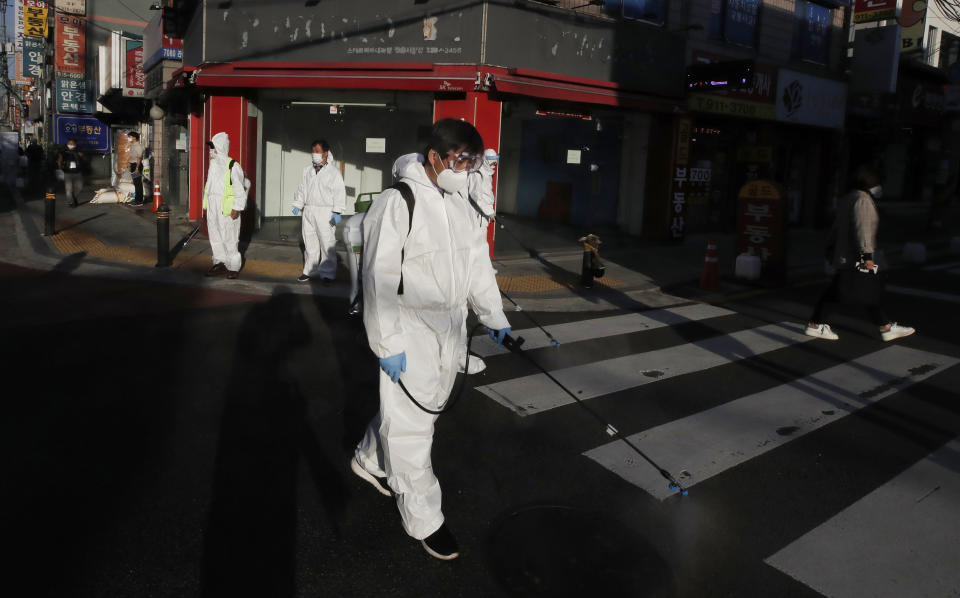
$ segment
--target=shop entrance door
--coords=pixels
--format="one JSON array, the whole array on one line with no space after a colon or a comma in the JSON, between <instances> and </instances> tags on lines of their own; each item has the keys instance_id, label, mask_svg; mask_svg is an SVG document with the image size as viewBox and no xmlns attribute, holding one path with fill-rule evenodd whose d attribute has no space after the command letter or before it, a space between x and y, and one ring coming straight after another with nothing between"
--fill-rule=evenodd
<instances>
[{"instance_id":1,"label":"shop entrance door","mask_svg":"<svg viewBox=\"0 0 960 598\"><path fill-rule=\"evenodd\" d=\"M619 197L620 165L620 141L616 133L608 130L597 131L596 121L571 118L542 117L523 121L522 140L517 192L517 214L546 221L582 224L586 226L616 224Z\"/></svg>"}]
</instances>

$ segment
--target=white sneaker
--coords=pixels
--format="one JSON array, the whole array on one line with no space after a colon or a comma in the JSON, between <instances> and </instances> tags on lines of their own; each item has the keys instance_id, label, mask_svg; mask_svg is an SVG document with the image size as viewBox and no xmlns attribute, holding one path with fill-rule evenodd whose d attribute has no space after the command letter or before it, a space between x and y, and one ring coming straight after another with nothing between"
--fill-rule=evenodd
<instances>
[{"instance_id":1,"label":"white sneaker","mask_svg":"<svg viewBox=\"0 0 960 598\"><path fill-rule=\"evenodd\" d=\"M901 326L894 322L891 326L889 330L881 332L882 341L886 342L911 335L915 332L914 328L906 326Z\"/></svg>"},{"instance_id":2,"label":"white sneaker","mask_svg":"<svg viewBox=\"0 0 960 598\"><path fill-rule=\"evenodd\" d=\"M819 326L813 327L808 324L805 330L805 334L808 336L830 340L838 340L839 336L833 332L830 326L826 324L820 324Z\"/></svg>"},{"instance_id":3,"label":"white sneaker","mask_svg":"<svg viewBox=\"0 0 960 598\"><path fill-rule=\"evenodd\" d=\"M470 357L468 366L469 368L468 375L472 375L483 371L486 367L485 362L478 356L471 354ZM460 363L458 370L461 373L465 372L464 371L463 363Z\"/></svg>"}]
</instances>

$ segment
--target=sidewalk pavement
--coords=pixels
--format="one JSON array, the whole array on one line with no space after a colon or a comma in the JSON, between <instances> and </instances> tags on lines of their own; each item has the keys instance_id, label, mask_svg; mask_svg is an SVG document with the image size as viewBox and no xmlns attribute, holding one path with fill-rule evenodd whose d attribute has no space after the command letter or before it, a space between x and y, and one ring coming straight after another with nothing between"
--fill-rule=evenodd
<instances>
[{"instance_id":1,"label":"sidewalk pavement","mask_svg":"<svg viewBox=\"0 0 960 598\"><path fill-rule=\"evenodd\" d=\"M496 225L494 263L507 310L554 311L596 311L661 306L679 301L670 292L707 302L768 287L770 283L751 283L734 278L735 242L734 234L690 235L680 244L665 244L639 239L612 229L578 229L569 225L535 221L502 214ZM208 240L201 233L177 251L169 268L156 268L156 218L149 203L138 208L127 205L89 203L97 188L108 186L106 182L94 181L81 192L81 205L73 210L58 193L55 235L43 236L44 208L42 199L25 200L14 190L16 243L4 242L0 259L39 269L69 268L80 273L190 285L257 294L273 294L281 285L293 292L348 298L350 289L349 274L344 264L346 249L339 245L340 265L335 283L297 283L303 263L300 243L270 241L255 233L251 242L240 241L244 262L238 281L202 276L212 263ZM825 230L791 229L787 237L787 278L777 284L791 284L825 278L822 255ZM579 284L583 249L576 239L588 233L597 233L603 241L599 252L606 267L606 275L588 289ZM708 239L717 240L720 282L717 289L705 290L698 288ZM195 228L180 208L173 207L170 218L170 249L175 252ZM888 268L903 266L902 242L913 234L902 230L895 242L884 248ZM925 240L929 258L949 252L949 225L940 235Z\"/></svg>"}]
</instances>

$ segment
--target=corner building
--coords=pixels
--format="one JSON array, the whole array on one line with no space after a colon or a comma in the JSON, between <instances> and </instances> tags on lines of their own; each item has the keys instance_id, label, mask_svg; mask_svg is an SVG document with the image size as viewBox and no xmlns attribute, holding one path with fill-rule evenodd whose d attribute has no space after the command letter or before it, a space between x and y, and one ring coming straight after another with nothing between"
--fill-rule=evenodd
<instances>
[{"instance_id":1,"label":"corner building","mask_svg":"<svg viewBox=\"0 0 960 598\"><path fill-rule=\"evenodd\" d=\"M600 5L569 1L552 2L344 0L268 3L251 0L176 2L170 2L183 22L183 67L166 83L163 102L188 107L189 181L179 195L187 197L191 220L200 218L207 152L204 141L220 130L230 134L232 157L238 160L252 182L243 228L265 239L296 239L299 222L289 214L300 173L309 162L311 139L326 138L345 175L348 207L391 184L391 165L399 155L421 150L432 122L450 116L475 124L488 146L502 154L495 187L498 212L590 227L609 225L636 236L644 232L644 201L654 179L669 180L668 167L648 168L654 122L669 130L684 108L684 32L671 29L681 2L645 2L653 7L634 18L631 0Z\"/></svg>"}]
</instances>

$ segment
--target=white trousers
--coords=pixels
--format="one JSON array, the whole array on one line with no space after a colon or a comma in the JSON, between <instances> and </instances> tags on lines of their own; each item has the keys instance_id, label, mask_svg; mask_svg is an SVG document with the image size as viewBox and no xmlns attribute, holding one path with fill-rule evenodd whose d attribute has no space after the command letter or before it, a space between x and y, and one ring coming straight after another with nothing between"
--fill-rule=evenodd
<instances>
[{"instance_id":1,"label":"white trousers","mask_svg":"<svg viewBox=\"0 0 960 598\"><path fill-rule=\"evenodd\" d=\"M437 530L444 522L441 506L441 488L432 468L431 455L434 426L437 416L424 412L411 402L397 383L393 383L381 368L379 381L380 391L380 410L368 425L365 435L356 450L356 456L361 465L373 475L387 478L388 485L394 491L405 531L415 539L424 539ZM436 410L445 404L453 387L457 372L458 344L465 343L461 325L452 325L447 333L436 333L414 316L404 318L404 341L407 369L400 377L414 398L429 409Z\"/></svg>"},{"instance_id":2,"label":"white trousers","mask_svg":"<svg viewBox=\"0 0 960 598\"><path fill-rule=\"evenodd\" d=\"M302 235L305 249L303 274L312 277L335 278L337 263L335 227L330 224L332 213L332 207L304 206L302 214Z\"/></svg>"},{"instance_id":3,"label":"white trousers","mask_svg":"<svg viewBox=\"0 0 960 598\"><path fill-rule=\"evenodd\" d=\"M212 258L213 264L223 263L229 271L239 271L242 264L242 259L238 249L238 244L241 221L239 216L236 220L222 214L222 197L208 197L207 224L209 238L213 255Z\"/></svg>"}]
</instances>

